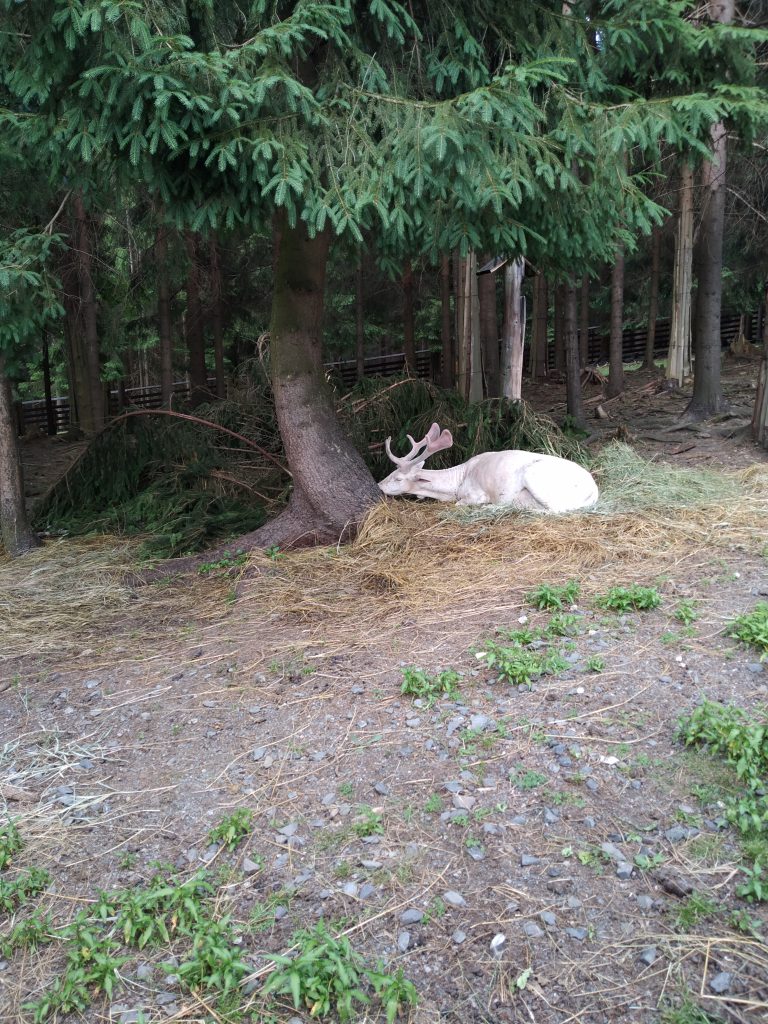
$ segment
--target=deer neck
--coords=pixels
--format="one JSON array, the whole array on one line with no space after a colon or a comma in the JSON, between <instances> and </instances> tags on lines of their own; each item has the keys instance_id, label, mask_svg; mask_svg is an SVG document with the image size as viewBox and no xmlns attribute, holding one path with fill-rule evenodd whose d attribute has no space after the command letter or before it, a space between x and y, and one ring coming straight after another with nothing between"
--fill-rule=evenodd
<instances>
[{"instance_id":1,"label":"deer neck","mask_svg":"<svg viewBox=\"0 0 768 1024\"><path fill-rule=\"evenodd\" d=\"M458 490L464 478L466 466L461 465L441 470L421 470L418 475L419 479L417 487L411 493L421 497L429 497L441 501L450 501L455 500Z\"/></svg>"}]
</instances>

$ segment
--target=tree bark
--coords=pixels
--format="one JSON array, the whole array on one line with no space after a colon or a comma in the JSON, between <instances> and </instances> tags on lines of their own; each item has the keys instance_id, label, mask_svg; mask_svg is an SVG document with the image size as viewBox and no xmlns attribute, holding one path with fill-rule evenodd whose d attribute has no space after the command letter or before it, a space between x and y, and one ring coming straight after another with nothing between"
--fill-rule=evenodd
<instances>
[{"instance_id":1,"label":"tree bark","mask_svg":"<svg viewBox=\"0 0 768 1024\"><path fill-rule=\"evenodd\" d=\"M496 290L496 274L487 273L479 276L477 282L479 305L480 337L486 398L497 398L500 393L500 351L498 330ZM487 262L488 256L483 257L483 262Z\"/></svg>"},{"instance_id":2,"label":"tree bark","mask_svg":"<svg viewBox=\"0 0 768 1024\"><path fill-rule=\"evenodd\" d=\"M565 285L557 284L555 288L554 301L554 370L562 373L565 369L565 320L564 316L565 296Z\"/></svg>"},{"instance_id":3,"label":"tree bark","mask_svg":"<svg viewBox=\"0 0 768 1024\"><path fill-rule=\"evenodd\" d=\"M522 309L522 287L525 265L522 256L508 262L504 267L504 316L502 332L502 381L503 397L518 402L522 396L522 377L525 322Z\"/></svg>"},{"instance_id":4,"label":"tree bark","mask_svg":"<svg viewBox=\"0 0 768 1024\"><path fill-rule=\"evenodd\" d=\"M477 256L475 251L470 253L468 269L468 277L470 320L470 365L469 402L474 403L483 401L483 376L482 351L480 337L480 309L477 270Z\"/></svg>"},{"instance_id":5,"label":"tree bark","mask_svg":"<svg viewBox=\"0 0 768 1024\"><path fill-rule=\"evenodd\" d=\"M55 406L53 402L51 381L50 366L49 340L47 330L42 329L42 369L46 415L47 432L48 436L54 436L57 432L57 422Z\"/></svg>"},{"instance_id":6,"label":"tree bark","mask_svg":"<svg viewBox=\"0 0 768 1024\"><path fill-rule=\"evenodd\" d=\"M403 348L405 360L404 370L415 377L416 373L415 327L414 314L414 278L411 260L407 259L404 265L402 277L402 293L403 303L402 307L403 323Z\"/></svg>"},{"instance_id":7,"label":"tree bark","mask_svg":"<svg viewBox=\"0 0 768 1024\"><path fill-rule=\"evenodd\" d=\"M693 396L682 416L688 420L701 420L723 411L728 407L721 386L721 325L723 246L727 159L726 127L721 121L710 127L712 159L703 164L701 172L703 206L695 257L698 284L694 336L695 355ZM712 21L727 25L734 20L735 0L707 0L707 14Z\"/></svg>"},{"instance_id":8,"label":"tree bark","mask_svg":"<svg viewBox=\"0 0 768 1024\"><path fill-rule=\"evenodd\" d=\"M643 364L644 369L653 369L655 365L654 360L656 333L656 322L658 318L660 269L661 235L661 230L660 226L655 226L652 231L651 242L651 267L649 287L649 296L648 319L645 350Z\"/></svg>"},{"instance_id":9,"label":"tree bark","mask_svg":"<svg viewBox=\"0 0 768 1024\"><path fill-rule=\"evenodd\" d=\"M453 336L451 318L451 277L450 254L445 252L441 256L440 278L441 312L442 387L451 388L455 387L455 373Z\"/></svg>"},{"instance_id":10,"label":"tree bark","mask_svg":"<svg viewBox=\"0 0 768 1024\"><path fill-rule=\"evenodd\" d=\"M467 279L469 268L469 258L457 255L455 261L456 291L457 300L456 305L457 373L457 391L465 400L469 400L469 391L471 364L470 298Z\"/></svg>"},{"instance_id":11,"label":"tree bark","mask_svg":"<svg viewBox=\"0 0 768 1024\"><path fill-rule=\"evenodd\" d=\"M168 268L167 237L168 229L161 221L157 229L155 244L155 258L157 281L158 325L161 396L161 407L171 409L173 396L173 345L170 290Z\"/></svg>"},{"instance_id":12,"label":"tree bark","mask_svg":"<svg viewBox=\"0 0 768 1024\"><path fill-rule=\"evenodd\" d=\"M534 380L548 375L547 327L548 321L548 283L542 272L536 272L533 283L533 307L532 318L533 322L530 367L530 375Z\"/></svg>"},{"instance_id":13,"label":"tree bark","mask_svg":"<svg viewBox=\"0 0 768 1024\"><path fill-rule=\"evenodd\" d=\"M580 367L585 368L589 361L589 328L590 308L589 304L590 286L590 278L586 273L581 279L580 300L580 313L578 333L578 350ZM567 362L567 337L566 339L566 364Z\"/></svg>"},{"instance_id":14,"label":"tree bark","mask_svg":"<svg viewBox=\"0 0 768 1024\"><path fill-rule=\"evenodd\" d=\"M758 374L758 384L751 426L753 438L758 445L768 449L768 316L763 319L762 330L763 353ZM768 304L768 283L765 287L765 299Z\"/></svg>"},{"instance_id":15,"label":"tree bark","mask_svg":"<svg viewBox=\"0 0 768 1024\"><path fill-rule=\"evenodd\" d=\"M355 284L356 341L356 376L358 381L363 379L365 375L365 349L363 271L362 251L359 251L356 263Z\"/></svg>"},{"instance_id":16,"label":"tree bark","mask_svg":"<svg viewBox=\"0 0 768 1024\"><path fill-rule=\"evenodd\" d=\"M0 538L7 553L12 557L17 557L37 546L38 542L29 525L26 510L21 467L11 385L5 369L5 358L0 355Z\"/></svg>"},{"instance_id":17,"label":"tree bark","mask_svg":"<svg viewBox=\"0 0 768 1024\"><path fill-rule=\"evenodd\" d=\"M78 279L80 299L80 316L82 331L80 338L82 345L81 365L86 374L85 385L89 400L89 421L85 424L81 421L81 428L88 433L96 433L103 429L105 422L104 388L101 379L97 305L92 273L92 242L91 231L81 194L77 193L74 198L75 220L77 231L78 267Z\"/></svg>"},{"instance_id":18,"label":"tree bark","mask_svg":"<svg viewBox=\"0 0 768 1024\"><path fill-rule=\"evenodd\" d=\"M212 237L210 243L211 306L211 327L213 339L216 388L216 398L223 399L226 395L226 379L224 363L223 328L223 309L222 300L223 288L220 255L217 239Z\"/></svg>"},{"instance_id":19,"label":"tree bark","mask_svg":"<svg viewBox=\"0 0 768 1024\"><path fill-rule=\"evenodd\" d=\"M581 387L579 334L577 324L577 291L575 281L569 281L565 289L564 316L565 340L567 412L576 427L584 429L586 424Z\"/></svg>"},{"instance_id":20,"label":"tree bark","mask_svg":"<svg viewBox=\"0 0 768 1024\"><path fill-rule=\"evenodd\" d=\"M607 387L607 397L615 397L624 390L623 350L623 306L624 284L624 267L625 263L623 247L618 247L611 277L611 311L609 353L609 373Z\"/></svg>"},{"instance_id":21,"label":"tree bark","mask_svg":"<svg viewBox=\"0 0 768 1024\"><path fill-rule=\"evenodd\" d=\"M693 169L689 161L684 161L680 173L681 179L673 279L672 313L666 375L666 379L676 381L680 387L691 370L691 315L693 240L694 224Z\"/></svg>"},{"instance_id":22,"label":"tree bark","mask_svg":"<svg viewBox=\"0 0 768 1024\"><path fill-rule=\"evenodd\" d=\"M200 277L196 236L190 231L185 231L185 244L188 257L188 264L186 284L187 300L185 330L188 353L188 368L190 383L190 403L193 408L210 397L207 384L207 377L200 291Z\"/></svg>"}]
</instances>

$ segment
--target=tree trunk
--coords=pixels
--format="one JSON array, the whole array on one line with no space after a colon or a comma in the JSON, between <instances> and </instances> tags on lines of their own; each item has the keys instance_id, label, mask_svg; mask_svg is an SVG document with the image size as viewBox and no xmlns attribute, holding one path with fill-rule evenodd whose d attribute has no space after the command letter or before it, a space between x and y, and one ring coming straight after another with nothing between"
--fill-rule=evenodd
<instances>
[{"instance_id":1,"label":"tree trunk","mask_svg":"<svg viewBox=\"0 0 768 1024\"><path fill-rule=\"evenodd\" d=\"M580 313L578 333L578 343L579 363L581 368L585 368L589 361L589 328L590 308L589 304L590 286L589 276L584 274L581 281L580 298ZM566 339L566 364L567 362L567 337Z\"/></svg>"},{"instance_id":2,"label":"tree trunk","mask_svg":"<svg viewBox=\"0 0 768 1024\"><path fill-rule=\"evenodd\" d=\"M5 359L0 355L0 538L7 553L12 557L22 555L37 545L37 540L29 525L26 509L11 386L5 370Z\"/></svg>"},{"instance_id":3,"label":"tree trunk","mask_svg":"<svg viewBox=\"0 0 768 1024\"><path fill-rule=\"evenodd\" d=\"M57 434L57 423L56 412L53 401L52 394L50 367L49 340L47 331L43 328L42 333L42 369L47 431L48 436L53 436Z\"/></svg>"},{"instance_id":4,"label":"tree trunk","mask_svg":"<svg viewBox=\"0 0 768 1024\"><path fill-rule=\"evenodd\" d=\"M660 271L661 231L660 226L655 226L652 231L651 244L651 273L649 285L649 298L648 319L643 369L653 369L655 365L654 360L656 333L656 322L658 318Z\"/></svg>"},{"instance_id":5,"label":"tree trunk","mask_svg":"<svg viewBox=\"0 0 768 1024\"><path fill-rule=\"evenodd\" d=\"M356 323L356 376L358 381L363 379L365 375L365 348L364 315L363 270L362 252L360 251L357 256L355 279L355 301Z\"/></svg>"},{"instance_id":6,"label":"tree trunk","mask_svg":"<svg viewBox=\"0 0 768 1024\"><path fill-rule=\"evenodd\" d=\"M188 368L190 383L190 404L194 407L210 397L207 385L207 377L200 291L200 278L196 236L190 231L185 231L185 241L188 263L186 286L187 298L185 329L188 353Z\"/></svg>"},{"instance_id":7,"label":"tree trunk","mask_svg":"<svg viewBox=\"0 0 768 1024\"><path fill-rule=\"evenodd\" d=\"M564 316L565 296L565 285L557 284L555 288L554 305L554 370L560 372L565 371L565 320Z\"/></svg>"},{"instance_id":8,"label":"tree trunk","mask_svg":"<svg viewBox=\"0 0 768 1024\"><path fill-rule=\"evenodd\" d=\"M681 181L673 279L672 313L666 375L666 379L676 381L680 387L691 370L691 313L694 216L693 169L689 161L684 161L681 170Z\"/></svg>"},{"instance_id":9,"label":"tree trunk","mask_svg":"<svg viewBox=\"0 0 768 1024\"><path fill-rule=\"evenodd\" d=\"M611 314L609 348L609 373L607 387L607 397L614 397L622 392L624 388L623 349L623 305L624 283L624 267L625 263L623 246L617 249L611 280Z\"/></svg>"},{"instance_id":10,"label":"tree trunk","mask_svg":"<svg viewBox=\"0 0 768 1024\"><path fill-rule=\"evenodd\" d=\"M414 278L412 264L410 259L405 261L402 277L402 283L403 303L402 307L403 323L403 334L404 368L407 373L416 376L415 328L414 315Z\"/></svg>"},{"instance_id":11,"label":"tree trunk","mask_svg":"<svg viewBox=\"0 0 768 1024\"><path fill-rule=\"evenodd\" d=\"M155 244L155 255L157 286L158 320L161 397L161 407L171 409L173 396L173 345L170 291L168 269L167 236L168 229L161 221L157 229Z\"/></svg>"},{"instance_id":12,"label":"tree trunk","mask_svg":"<svg viewBox=\"0 0 768 1024\"><path fill-rule=\"evenodd\" d=\"M480 337L486 398L497 398L500 393L500 352L498 331L496 289L496 274L487 273L479 276L477 282L479 305ZM483 263L489 258L486 253Z\"/></svg>"},{"instance_id":13,"label":"tree trunk","mask_svg":"<svg viewBox=\"0 0 768 1024\"><path fill-rule=\"evenodd\" d=\"M456 304L455 309L456 319L457 365L457 390L461 397L468 401L471 364L470 303L467 276L469 265L469 257L462 257L457 253L455 261L456 295Z\"/></svg>"},{"instance_id":14,"label":"tree trunk","mask_svg":"<svg viewBox=\"0 0 768 1024\"><path fill-rule=\"evenodd\" d=\"M721 325L723 246L727 161L726 127L721 121L710 127L712 160L704 162L701 173L703 207L695 256L698 284L694 335L695 355L693 396L682 417L691 420L700 420L724 411L727 407L721 384ZM708 0L707 12L710 20L724 24L732 23L736 0Z\"/></svg>"},{"instance_id":15,"label":"tree trunk","mask_svg":"<svg viewBox=\"0 0 768 1024\"><path fill-rule=\"evenodd\" d=\"M103 428L105 421L104 389L101 378L96 295L92 275L92 246L91 229L80 193L74 196L75 221L77 230L78 278L80 301L80 319L82 331L79 337L82 347L80 364L85 373L85 389L88 395L89 413L88 422L79 424L86 433L96 433Z\"/></svg>"},{"instance_id":16,"label":"tree trunk","mask_svg":"<svg viewBox=\"0 0 768 1024\"><path fill-rule=\"evenodd\" d=\"M755 442L764 448L768 448L768 317L765 317L762 327L762 336L763 352L758 375L758 384L752 420L752 432ZM765 298L768 303L768 284L765 288Z\"/></svg>"},{"instance_id":17,"label":"tree trunk","mask_svg":"<svg viewBox=\"0 0 768 1024\"><path fill-rule=\"evenodd\" d=\"M223 399L226 395L226 380L224 362L223 329L223 314L222 297L223 289L220 256L217 239L213 237L210 242L211 307L211 327L213 339L216 387L216 398Z\"/></svg>"},{"instance_id":18,"label":"tree trunk","mask_svg":"<svg viewBox=\"0 0 768 1024\"><path fill-rule=\"evenodd\" d=\"M533 283L533 310L532 315L533 327L530 364L529 368L531 377L536 379L548 376L548 360L547 335L548 313L548 287L546 277L540 272L536 272Z\"/></svg>"},{"instance_id":19,"label":"tree trunk","mask_svg":"<svg viewBox=\"0 0 768 1024\"><path fill-rule=\"evenodd\" d=\"M564 312L567 412L575 426L583 430L586 424L581 387L579 334L577 324L577 291L575 281L569 281L565 290Z\"/></svg>"},{"instance_id":20,"label":"tree trunk","mask_svg":"<svg viewBox=\"0 0 768 1024\"><path fill-rule=\"evenodd\" d=\"M455 373L453 336L451 320L451 270L449 253L443 253L441 257L440 280L441 306L441 338L442 360L442 387L447 388L455 388Z\"/></svg>"},{"instance_id":21,"label":"tree trunk","mask_svg":"<svg viewBox=\"0 0 768 1024\"><path fill-rule=\"evenodd\" d=\"M482 351L480 337L480 309L477 270L477 254L473 251L469 256L468 282L470 305L470 366L469 401L474 403L483 401L483 378Z\"/></svg>"},{"instance_id":22,"label":"tree trunk","mask_svg":"<svg viewBox=\"0 0 768 1024\"><path fill-rule=\"evenodd\" d=\"M522 378L525 322L522 307L522 287L525 263L521 256L504 264L504 315L502 333L502 379L503 397L518 402L522 396Z\"/></svg>"}]
</instances>

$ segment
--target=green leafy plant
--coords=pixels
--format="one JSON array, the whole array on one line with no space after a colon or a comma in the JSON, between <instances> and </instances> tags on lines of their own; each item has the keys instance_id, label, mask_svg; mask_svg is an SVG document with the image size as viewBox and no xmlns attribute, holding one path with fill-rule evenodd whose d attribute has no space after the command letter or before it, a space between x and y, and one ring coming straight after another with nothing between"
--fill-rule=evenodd
<instances>
[{"instance_id":1,"label":"green leafy plant","mask_svg":"<svg viewBox=\"0 0 768 1024\"><path fill-rule=\"evenodd\" d=\"M52 942L55 937L52 933L53 923L49 914L42 912L38 907L31 914L22 920L16 922L7 935L0 940L0 951L5 958L9 958L16 949L35 949L42 945Z\"/></svg>"},{"instance_id":2,"label":"green leafy plant","mask_svg":"<svg viewBox=\"0 0 768 1024\"><path fill-rule=\"evenodd\" d=\"M425 803L424 808L425 813L432 814L437 814L441 813L444 807L443 801L439 794L433 792Z\"/></svg>"},{"instance_id":3,"label":"green leafy plant","mask_svg":"<svg viewBox=\"0 0 768 1024\"><path fill-rule=\"evenodd\" d=\"M544 674L555 674L566 669L568 664L558 652L545 653L533 652L517 646L503 646L489 639L482 650L476 652L476 658L483 661L488 669L494 670L501 680L515 686L531 686L533 681Z\"/></svg>"},{"instance_id":4,"label":"green leafy plant","mask_svg":"<svg viewBox=\"0 0 768 1024\"><path fill-rule=\"evenodd\" d=\"M737 617L729 625L729 635L742 641L758 649L764 658L768 655L768 602L763 601L756 604L752 611Z\"/></svg>"},{"instance_id":5,"label":"green leafy plant","mask_svg":"<svg viewBox=\"0 0 768 1024\"><path fill-rule=\"evenodd\" d=\"M380 835L384 833L383 818L381 814L376 812L369 806L364 805L359 808L357 820L352 824L352 831L360 838L364 838L375 835Z\"/></svg>"},{"instance_id":6,"label":"green leafy plant","mask_svg":"<svg viewBox=\"0 0 768 1024\"><path fill-rule=\"evenodd\" d=\"M334 937L321 920L313 930L305 929L294 933L293 943L298 949L294 957L269 953L268 958L275 963L275 969L264 984L262 993L291 996L295 1010L306 1009L312 1017L326 1017L334 1013L342 1023L362 1016L361 1008L370 1004L369 986L384 1005L388 1024L392 1024L402 1006L416 1004L416 988L404 978L401 971L391 976L379 965L374 969L368 968L360 952L355 950L346 936Z\"/></svg>"},{"instance_id":7,"label":"green leafy plant","mask_svg":"<svg viewBox=\"0 0 768 1024\"><path fill-rule=\"evenodd\" d=\"M743 864L740 869L745 877L745 881L737 885L736 891L739 896L750 902L768 901L768 870L761 859L756 859L751 867Z\"/></svg>"},{"instance_id":8,"label":"green leafy plant","mask_svg":"<svg viewBox=\"0 0 768 1024\"><path fill-rule=\"evenodd\" d=\"M401 687L401 693L424 701L427 707L432 706L439 698L446 697L451 700L456 700L461 696L456 686L461 677L458 673L452 670L445 670L435 675L430 675L422 670L414 667L407 667L402 670L403 681Z\"/></svg>"},{"instance_id":9,"label":"green leafy plant","mask_svg":"<svg viewBox=\"0 0 768 1024\"><path fill-rule=\"evenodd\" d=\"M203 871L181 882L174 876L161 872L153 876L147 886L102 894L94 909L93 916L103 922L115 921L126 945L141 949L168 943L178 935L189 935L199 927L207 915L202 901L214 892Z\"/></svg>"},{"instance_id":10,"label":"green leafy plant","mask_svg":"<svg viewBox=\"0 0 768 1024\"><path fill-rule=\"evenodd\" d=\"M207 834L209 843L218 843L230 851L236 848L239 843L251 833L253 813L249 808L237 808L230 816L225 818Z\"/></svg>"},{"instance_id":11,"label":"green leafy plant","mask_svg":"<svg viewBox=\"0 0 768 1024\"><path fill-rule=\"evenodd\" d=\"M684 599L679 602L674 613L675 618L688 627L699 618L699 614L696 607L696 602L690 599Z\"/></svg>"},{"instance_id":12,"label":"green leafy plant","mask_svg":"<svg viewBox=\"0 0 768 1024\"><path fill-rule=\"evenodd\" d=\"M598 674L603 671L605 667L605 661L603 657L595 655L587 658L586 667L587 671Z\"/></svg>"},{"instance_id":13,"label":"green leafy plant","mask_svg":"<svg viewBox=\"0 0 768 1024\"><path fill-rule=\"evenodd\" d=\"M570 613L560 612L553 615L545 631L548 636L567 637L573 637L578 636L581 631L583 623L580 617Z\"/></svg>"},{"instance_id":14,"label":"green leafy plant","mask_svg":"<svg viewBox=\"0 0 768 1024\"><path fill-rule=\"evenodd\" d=\"M530 769L523 772L517 768L514 772L510 772L510 782L517 788L524 791L535 789L546 784L547 780L547 776Z\"/></svg>"},{"instance_id":15,"label":"green leafy plant","mask_svg":"<svg viewBox=\"0 0 768 1024\"><path fill-rule=\"evenodd\" d=\"M23 849L23 841L13 819L9 819L5 824L0 827L0 870L4 870L11 864L13 857Z\"/></svg>"},{"instance_id":16,"label":"green leafy plant","mask_svg":"<svg viewBox=\"0 0 768 1024\"><path fill-rule=\"evenodd\" d=\"M580 586L576 580L570 580L565 586L556 586L545 584L541 585L526 595L526 601L532 606L540 610L561 610L567 605L571 605L578 599L580 592Z\"/></svg>"},{"instance_id":17,"label":"green leafy plant","mask_svg":"<svg viewBox=\"0 0 768 1024\"><path fill-rule=\"evenodd\" d=\"M235 942L229 918L225 917L217 920L208 919L192 934L192 948L186 959L172 970L191 988L202 989L216 989L224 993L237 989L251 968L243 959L243 948Z\"/></svg>"},{"instance_id":18,"label":"green leafy plant","mask_svg":"<svg viewBox=\"0 0 768 1024\"><path fill-rule=\"evenodd\" d=\"M0 909L10 913L18 907L23 906L29 898L36 896L46 888L51 882L51 877L48 872L40 868L32 867L21 872L13 880L0 879Z\"/></svg>"},{"instance_id":19,"label":"green leafy plant","mask_svg":"<svg viewBox=\"0 0 768 1024\"><path fill-rule=\"evenodd\" d=\"M689 931L701 920L712 916L718 911L718 904L708 896L695 890L680 906L675 915L675 924L680 930Z\"/></svg>"},{"instance_id":20,"label":"green leafy plant","mask_svg":"<svg viewBox=\"0 0 768 1024\"><path fill-rule=\"evenodd\" d=\"M245 551L239 550L233 554L229 551L225 551L219 560L204 563L199 566L198 571L199 575L207 575L219 570L228 570L242 565L246 563L248 555Z\"/></svg>"},{"instance_id":21,"label":"green leafy plant","mask_svg":"<svg viewBox=\"0 0 768 1024\"><path fill-rule=\"evenodd\" d=\"M623 613L629 611L650 610L659 606L662 600L661 596L656 588L633 585L627 587L618 586L610 589L607 594L597 596L594 601L599 607Z\"/></svg>"}]
</instances>

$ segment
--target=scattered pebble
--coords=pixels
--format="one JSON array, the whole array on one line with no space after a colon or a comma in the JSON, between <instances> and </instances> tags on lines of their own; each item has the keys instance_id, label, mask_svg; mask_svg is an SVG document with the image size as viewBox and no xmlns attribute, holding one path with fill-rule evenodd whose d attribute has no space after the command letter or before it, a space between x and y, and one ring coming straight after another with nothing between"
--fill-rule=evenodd
<instances>
[{"instance_id":1,"label":"scattered pebble","mask_svg":"<svg viewBox=\"0 0 768 1024\"><path fill-rule=\"evenodd\" d=\"M722 971L717 974L710 980L709 985L710 989L717 994L722 994L728 991L731 987L732 975L728 972Z\"/></svg>"}]
</instances>

